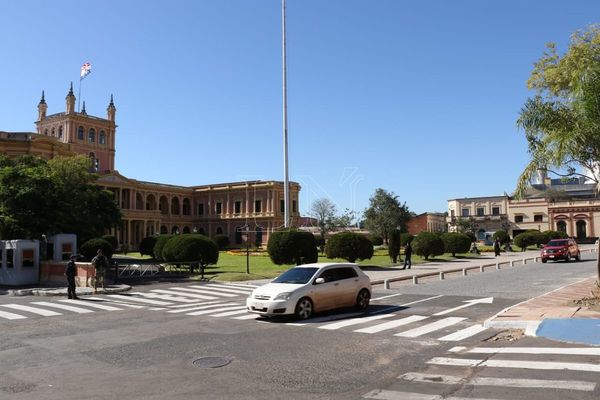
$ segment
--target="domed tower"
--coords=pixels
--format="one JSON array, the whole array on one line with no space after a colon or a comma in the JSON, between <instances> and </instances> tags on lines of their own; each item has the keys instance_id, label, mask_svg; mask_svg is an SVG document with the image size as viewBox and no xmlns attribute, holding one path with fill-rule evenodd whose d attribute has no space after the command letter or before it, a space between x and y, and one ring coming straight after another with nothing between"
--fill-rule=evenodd
<instances>
[{"instance_id":1,"label":"domed tower","mask_svg":"<svg viewBox=\"0 0 600 400\"><path fill-rule=\"evenodd\" d=\"M61 142L68 144L70 151L88 156L92 159L93 170L101 174L114 171L115 138L117 126L115 122L116 108L114 104L112 94L107 110L107 119L97 117L87 113L85 103L80 113L75 111L75 98L71 82L66 98L66 108L65 112L50 115L46 115L47 111L47 106L43 92L38 108L37 133L52 137Z\"/></svg>"}]
</instances>

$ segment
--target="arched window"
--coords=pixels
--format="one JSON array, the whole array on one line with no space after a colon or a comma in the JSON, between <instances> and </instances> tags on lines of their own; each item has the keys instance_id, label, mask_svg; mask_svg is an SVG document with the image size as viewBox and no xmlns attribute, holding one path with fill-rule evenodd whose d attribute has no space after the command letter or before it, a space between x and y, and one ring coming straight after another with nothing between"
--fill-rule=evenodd
<instances>
[{"instance_id":1,"label":"arched window","mask_svg":"<svg viewBox=\"0 0 600 400\"><path fill-rule=\"evenodd\" d=\"M191 215L191 203L189 199L188 198L184 198L183 200L182 209L182 214L185 215Z\"/></svg>"},{"instance_id":2,"label":"arched window","mask_svg":"<svg viewBox=\"0 0 600 400\"><path fill-rule=\"evenodd\" d=\"M58 138L61 139L63 138L63 128L61 125L58 130Z\"/></svg>"},{"instance_id":3,"label":"arched window","mask_svg":"<svg viewBox=\"0 0 600 400\"><path fill-rule=\"evenodd\" d=\"M104 131L102 129L99 134L99 144L102 145L106 144L106 135Z\"/></svg>"},{"instance_id":4,"label":"arched window","mask_svg":"<svg viewBox=\"0 0 600 400\"><path fill-rule=\"evenodd\" d=\"M83 141L84 139L84 130L83 126L79 126L78 128L77 135L77 139Z\"/></svg>"},{"instance_id":5,"label":"arched window","mask_svg":"<svg viewBox=\"0 0 600 400\"><path fill-rule=\"evenodd\" d=\"M221 227L217 227L216 232L217 235L222 235L223 233L223 229Z\"/></svg>"},{"instance_id":6,"label":"arched window","mask_svg":"<svg viewBox=\"0 0 600 400\"><path fill-rule=\"evenodd\" d=\"M179 215L180 213L180 205L179 200L177 197L173 197L171 201L171 214L175 215Z\"/></svg>"},{"instance_id":7,"label":"arched window","mask_svg":"<svg viewBox=\"0 0 600 400\"><path fill-rule=\"evenodd\" d=\"M44 131L44 135L48 136L48 129L45 129Z\"/></svg>"},{"instance_id":8,"label":"arched window","mask_svg":"<svg viewBox=\"0 0 600 400\"><path fill-rule=\"evenodd\" d=\"M136 210L142 210L144 209L143 200L143 195L142 197L141 193L136 193Z\"/></svg>"},{"instance_id":9,"label":"arched window","mask_svg":"<svg viewBox=\"0 0 600 400\"><path fill-rule=\"evenodd\" d=\"M53 127L51 130L51 136L55 137L56 135L55 134L55 130Z\"/></svg>"},{"instance_id":10,"label":"arched window","mask_svg":"<svg viewBox=\"0 0 600 400\"><path fill-rule=\"evenodd\" d=\"M171 234L179 234L180 232L178 227L177 226L173 226L171 232Z\"/></svg>"},{"instance_id":11,"label":"arched window","mask_svg":"<svg viewBox=\"0 0 600 400\"><path fill-rule=\"evenodd\" d=\"M190 232L190 228L187 226L186 225L183 229L183 233L185 234L189 234Z\"/></svg>"},{"instance_id":12,"label":"arched window","mask_svg":"<svg viewBox=\"0 0 600 400\"><path fill-rule=\"evenodd\" d=\"M163 225L163 226L160 227L160 233L163 234L167 234L168 232L168 231L167 227Z\"/></svg>"},{"instance_id":13,"label":"arched window","mask_svg":"<svg viewBox=\"0 0 600 400\"><path fill-rule=\"evenodd\" d=\"M558 221L557 224L557 231L564 232L566 233L566 222L564 221Z\"/></svg>"},{"instance_id":14,"label":"arched window","mask_svg":"<svg viewBox=\"0 0 600 400\"><path fill-rule=\"evenodd\" d=\"M156 200L154 196L154 195L151 194L147 196L146 201L146 210L156 210Z\"/></svg>"},{"instance_id":15,"label":"arched window","mask_svg":"<svg viewBox=\"0 0 600 400\"><path fill-rule=\"evenodd\" d=\"M576 222L576 227L577 239L583 239L587 237L586 227L586 223L584 220L580 220Z\"/></svg>"},{"instance_id":16,"label":"arched window","mask_svg":"<svg viewBox=\"0 0 600 400\"><path fill-rule=\"evenodd\" d=\"M88 134L88 142L90 143L94 143L95 141L96 133L95 135L95 130L92 128L90 128Z\"/></svg>"},{"instance_id":17,"label":"arched window","mask_svg":"<svg viewBox=\"0 0 600 400\"><path fill-rule=\"evenodd\" d=\"M197 233L203 235L207 236L206 235L204 228L201 227L199 228Z\"/></svg>"}]
</instances>

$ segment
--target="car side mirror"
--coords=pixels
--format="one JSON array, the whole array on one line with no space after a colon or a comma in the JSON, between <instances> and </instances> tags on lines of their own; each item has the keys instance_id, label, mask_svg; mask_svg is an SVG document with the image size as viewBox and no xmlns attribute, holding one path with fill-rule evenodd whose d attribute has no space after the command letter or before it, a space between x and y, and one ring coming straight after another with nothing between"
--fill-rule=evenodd
<instances>
[{"instance_id":1,"label":"car side mirror","mask_svg":"<svg viewBox=\"0 0 600 400\"><path fill-rule=\"evenodd\" d=\"M325 279L321 277L320 277L316 279L315 278L314 284L320 284L325 283Z\"/></svg>"}]
</instances>

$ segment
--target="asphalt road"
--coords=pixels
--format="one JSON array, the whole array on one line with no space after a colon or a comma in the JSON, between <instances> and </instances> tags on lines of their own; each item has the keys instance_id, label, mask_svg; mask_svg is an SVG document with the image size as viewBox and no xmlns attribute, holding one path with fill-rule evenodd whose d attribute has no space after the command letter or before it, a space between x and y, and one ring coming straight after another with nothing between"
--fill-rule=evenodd
<instances>
[{"instance_id":1,"label":"asphalt road","mask_svg":"<svg viewBox=\"0 0 600 400\"><path fill-rule=\"evenodd\" d=\"M57 298L0 296L0 333L0 399L285 399L359 399L364 398L418 400L446 398L527 399L597 399L600 394L600 354L585 354L551 354L565 348L582 347L533 338L520 338L509 332L477 329L478 324L507 306L594 274L596 265L590 260L577 263L552 263L513 268L439 281L426 281L419 285L400 285L389 290L375 290L368 314L356 314L352 309L319 315L302 325L292 320L239 319L247 315L238 311L246 290L237 288L225 292L216 287L193 288L197 283L174 283L142 286L126 297L98 296L99 300L87 300L75 306L88 312L68 310L59 307L72 304ZM228 365L218 368L202 368L192 363L204 357L219 357L203 361L230 361ZM213 300L198 298L211 291L233 295ZM106 306L117 310L94 309L88 304ZM544 354L528 354L538 347L545 348ZM494 296L493 303L476 301ZM515 349L515 354L504 354L505 349ZM486 352L489 346L501 353ZM8 318L6 313L22 316ZM183 293L177 297L167 292Z\"/></svg>"}]
</instances>

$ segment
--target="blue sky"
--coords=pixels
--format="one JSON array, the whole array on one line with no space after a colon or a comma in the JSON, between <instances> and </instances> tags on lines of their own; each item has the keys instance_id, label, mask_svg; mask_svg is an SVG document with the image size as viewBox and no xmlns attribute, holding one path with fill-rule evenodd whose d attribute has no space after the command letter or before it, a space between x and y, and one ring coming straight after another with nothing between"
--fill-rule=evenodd
<instances>
[{"instance_id":1,"label":"blue sky","mask_svg":"<svg viewBox=\"0 0 600 400\"><path fill-rule=\"evenodd\" d=\"M555 41L561 52L565 50L571 33L599 21L600 1L515 1L287 0L290 178L302 184L300 207L305 214L315 198L328 197L342 209L364 210L376 187L392 191L415 212L446 211L448 198L509 194L527 161L526 142L515 124L520 108L530 93L525 86L534 61L543 54L545 43ZM105 117L110 94L114 94L118 123L116 165L121 174L135 179L183 185L194 185L253 179L282 179L281 1L275 0L103 1L99 2L2 0L0 10L0 131L33 131L41 90L45 91L50 114L64 111L69 82L73 81L77 92L80 65L89 60L94 71L83 81L82 96L89 114Z\"/></svg>"}]
</instances>

